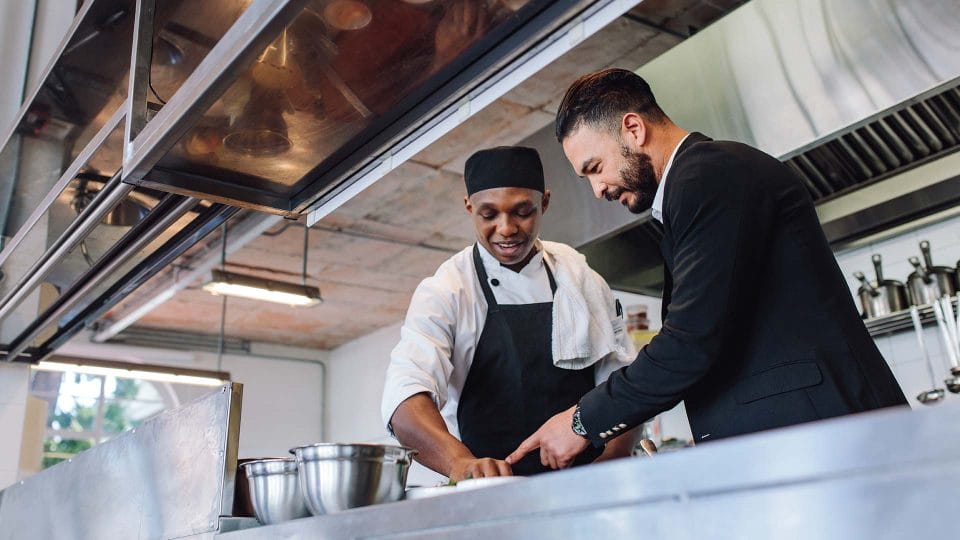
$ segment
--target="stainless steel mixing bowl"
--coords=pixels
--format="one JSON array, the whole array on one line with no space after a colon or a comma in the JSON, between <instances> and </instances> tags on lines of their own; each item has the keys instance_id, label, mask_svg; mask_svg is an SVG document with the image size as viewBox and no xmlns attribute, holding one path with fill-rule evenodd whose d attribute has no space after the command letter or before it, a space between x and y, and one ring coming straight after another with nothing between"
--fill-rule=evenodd
<instances>
[{"instance_id":1,"label":"stainless steel mixing bowl","mask_svg":"<svg viewBox=\"0 0 960 540\"><path fill-rule=\"evenodd\" d=\"M308 516L310 515L305 503L300 486L297 464L295 458L276 458L251 461L243 464L246 474L254 513L261 524L268 525Z\"/></svg>"},{"instance_id":2,"label":"stainless steel mixing bowl","mask_svg":"<svg viewBox=\"0 0 960 540\"><path fill-rule=\"evenodd\" d=\"M406 447L371 444L331 444L304 445L290 450L297 458L301 488L309 510L315 515L331 513L357 507L400 500L404 494L408 470L416 451Z\"/></svg>"}]
</instances>

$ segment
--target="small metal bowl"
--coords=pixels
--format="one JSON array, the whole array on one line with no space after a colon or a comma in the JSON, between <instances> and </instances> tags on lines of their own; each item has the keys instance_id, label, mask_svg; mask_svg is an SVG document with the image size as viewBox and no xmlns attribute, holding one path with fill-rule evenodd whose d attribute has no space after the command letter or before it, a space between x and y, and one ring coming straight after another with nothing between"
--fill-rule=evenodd
<instances>
[{"instance_id":1,"label":"small metal bowl","mask_svg":"<svg viewBox=\"0 0 960 540\"><path fill-rule=\"evenodd\" d=\"M408 471L416 451L406 447L372 444L332 444L305 445L291 449L297 459L301 487L309 509L315 516L375 504L397 501L403 499Z\"/></svg>"},{"instance_id":2,"label":"small metal bowl","mask_svg":"<svg viewBox=\"0 0 960 540\"><path fill-rule=\"evenodd\" d=\"M311 515L306 506L300 487L297 463L294 458L273 458L247 462L242 465L246 473L254 513L259 522L264 525L274 524Z\"/></svg>"}]
</instances>

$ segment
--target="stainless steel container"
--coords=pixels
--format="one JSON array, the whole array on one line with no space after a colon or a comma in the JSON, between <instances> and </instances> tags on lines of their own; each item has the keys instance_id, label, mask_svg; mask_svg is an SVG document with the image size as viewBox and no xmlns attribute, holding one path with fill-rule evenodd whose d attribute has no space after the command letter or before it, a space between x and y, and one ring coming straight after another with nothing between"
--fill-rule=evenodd
<instances>
[{"instance_id":1,"label":"stainless steel container","mask_svg":"<svg viewBox=\"0 0 960 540\"><path fill-rule=\"evenodd\" d=\"M872 258L876 275L876 283L870 283L861 271L853 274L862 284L858 291L858 295L862 306L864 318L869 319L897 312L905 309L909 306L906 289L903 283L895 280L884 279L882 269L882 262L880 254L874 254Z\"/></svg>"},{"instance_id":2,"label":"stainless steel container","mask_svg":"<svg viewBox=\"0 0 960 540\"><path fill-rule=\"evenodd\" d=\"M243 464L249 487L249 491L254 513L260 523L266 525L292 520L310 515L300 488L297 461L293 458L275 458L251 461Z\"/></svg>"},{"instance_id":3,"label":"stainless steel container","mask_svg":"<svg viewBox=\"0 0 960 540\"><path fill-rule=\"evenodd\" d=\"M937 266L933 264L929 241L921 241L920 247L925 263L921 264L919 259L915 257L908 259L915 269L908 279L908 284L911 303L918 306L929 304L945 295L951 296L957 292L957 280L956 269L944 266Z\"/></svg>"},{"instance_id":4,"label":"stainless steel container","mask_svg":"<svg viewBox=\"0 0 960 540\"><path fill-rule=\"evenodd\" d=\"M400 500L404 496L407 474L416 451L406 447L370 444L335 444L331 443L303 446L292 449L297 459L301 487L309 509L315 516L357 507Z\"/></svg>"}]
</instances>

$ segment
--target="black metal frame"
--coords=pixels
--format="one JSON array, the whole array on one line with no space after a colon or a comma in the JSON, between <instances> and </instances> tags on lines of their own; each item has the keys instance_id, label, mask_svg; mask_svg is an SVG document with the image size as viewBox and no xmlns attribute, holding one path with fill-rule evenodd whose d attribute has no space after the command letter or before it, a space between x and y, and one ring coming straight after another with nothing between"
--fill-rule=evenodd
<instances>
[{"instance_id":1,"label":"black metal frame","mask_svg":"<svg viewBox=\"0 0 960 540\"><path fill-rule=\"evenodd\" d=\"M38 347L30 347L15 358L7 361L34 363L49 355L80 331L87 322L98 318L186 251L235 214L240 208L215 204L205 210L164 244L116 282L103 294L92 302L66 323L60 326L57 332ZM108 260L114 250L122 249L123 239L98 261L98 265L90 269L88 273L95 272L102 263ZM56 301L28 327L22 334L30 331L44 315L51 312L59 306ZM181 202L183 197L172 195L162 200L161 205L167 204L171 206ZM159 205L148 217L155 215L158 220L162 213ZM85 273L71 289L84 281ZM69 292L62 294L60 298L69 298ZM4 346L8 351L11 347Z\"/></svg>"}]
</instances>

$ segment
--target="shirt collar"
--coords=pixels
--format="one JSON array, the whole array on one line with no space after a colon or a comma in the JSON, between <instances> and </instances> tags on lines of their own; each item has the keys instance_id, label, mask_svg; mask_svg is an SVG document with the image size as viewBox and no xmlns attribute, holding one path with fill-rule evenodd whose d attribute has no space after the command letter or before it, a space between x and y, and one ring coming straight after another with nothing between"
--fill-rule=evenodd
<instances>
[{"instance_id":1,"label":"shirt collar","mask_svg":"<svg viewBox=\"0 0 960 540\"><path fill-rule=\"evenodd\" d=\"M492 277L501 275L505 272L516 273L502 265L483 245L478 242L480 256L488 276ZM544 252L542 242L538 239L533 243L537 252L518 274L530 276L539 271L543 268L543 262Z\"/></svg>"},{"instance_id":2,"label":"shirt collar","mask_svg":"<svg viewBox=\"0 0 960 540\"><path fill-rule=\"evenodd\" d=\"M673 150L665 167L654 198L651 209L652 217L662 224L663 222L663 216L662 209L663 205L664 189L667 177L679 148L690 134L689 133L680 140Z\"/></svg>"}]
</instances>

